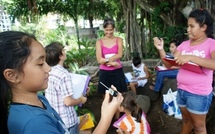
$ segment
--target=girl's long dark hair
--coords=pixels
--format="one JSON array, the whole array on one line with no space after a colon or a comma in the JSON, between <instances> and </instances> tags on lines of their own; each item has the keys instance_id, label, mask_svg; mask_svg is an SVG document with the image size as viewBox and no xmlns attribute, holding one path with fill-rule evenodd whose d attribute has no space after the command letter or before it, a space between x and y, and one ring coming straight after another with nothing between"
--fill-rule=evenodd
<instances>
[{"instance_id":1,"label":"girl's long dark hair","mask_svg":"<svg viewBox=\"0 0 215 134\"><path fill-rule=\"evenodd\" d=\"M36 40L34 36L22 32L14 31L7 31L5 32L1 32L0 35L0 112L0 133L3 134L7 134L8 132L7 122L11 99L12 101L12 95L11 86L4 76L4 73L5 69L13 69L17 71L22 71L23 66L27 59L30 54L31 50L30 48L32 40Z\"/></svg>"},{"instance_id":2,"label":"girl's long dark hair","mask_svg":"<svg viewBox=\"0 0 215 134\"><path fill-rule=\"evenodd\" d=\"M122 93L123 99L124 97L122 104L121 102L121 106L123 106L123 107L131 112L131 116L135 118L136 120L136 121L140 123L141 121L142 113L143 113L142 109L137 105L136 97L137 98L136 94L132 91L127 91L129 92Z\"/></svg>"},{"instance_id":3,"label":"girl's long dark hair","mask_svg":"<svg viewBox=\"0 0 215 134\"><path fill-rule=\"evenodd\" d=\"M213 32L214 28L213 23L213 19L209 12L205 9L196 9L194 10L189 14L189 18L193 18L198 22L201 27L205 24L206 26L207 24L207 28L205 32L207 36L207 37L212 38L214 38Z\"/></svg>"}]
</instances>

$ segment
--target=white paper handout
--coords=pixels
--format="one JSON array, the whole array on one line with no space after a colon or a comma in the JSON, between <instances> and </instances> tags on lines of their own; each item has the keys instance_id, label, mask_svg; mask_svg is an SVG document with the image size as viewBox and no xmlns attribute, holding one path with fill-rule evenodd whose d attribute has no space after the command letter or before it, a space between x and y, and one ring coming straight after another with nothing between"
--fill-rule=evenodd
<instances>
[{"instance_id":1,"label":"white paper handout","mask_svg":"<svg viewBox=\"0 0 215 134\"><path fill-rule=\"evenodd\" d=\"M164 66L157 66L156 69L159 70L166 70L168 69Z\"/></svg>"},{"instance_id":2,"label":"white paper handout","mask_svg":"<svg viewBox=\"0 0 215 134\"><path fill-rule=\"evenodd\" d=\"M127 73L125 73L125 75L127 79L129 82L133 82L137 81L137 78L133 77L131 73L129 72Z\"/></svg>"},{"instance_id":3,"label":"white paper handout","mask_svg":"<svg viewBox=\"0 0 215 134\"><path fill-rule=\"evenodd\" d=\"M86 75L78 74L70 73L72 78L73 88L74 92L73 97L75 99L77 99L83 95L81 94L86 95L86 90L87 90L90 79L90 76Z\"/></svg>"}]
</instances>

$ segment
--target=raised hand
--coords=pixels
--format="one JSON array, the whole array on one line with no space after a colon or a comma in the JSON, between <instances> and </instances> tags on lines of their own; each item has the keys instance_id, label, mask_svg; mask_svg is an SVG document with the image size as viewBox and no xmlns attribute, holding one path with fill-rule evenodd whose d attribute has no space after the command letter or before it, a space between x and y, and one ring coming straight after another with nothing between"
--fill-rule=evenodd
<instances>
[{"instance_id":1,"label":"raised hand","mask_svg":"<svg viewBox=\"0 0 215 134\"><path fill-rule=\"evenodd\" d=\"M154 42L154 46L155 46L157 50L163 50L164 48L163 49L164 43L164 42L162 38L159 39L158 37L155 37L153 38Z\"/></svg>"}]
</instances>

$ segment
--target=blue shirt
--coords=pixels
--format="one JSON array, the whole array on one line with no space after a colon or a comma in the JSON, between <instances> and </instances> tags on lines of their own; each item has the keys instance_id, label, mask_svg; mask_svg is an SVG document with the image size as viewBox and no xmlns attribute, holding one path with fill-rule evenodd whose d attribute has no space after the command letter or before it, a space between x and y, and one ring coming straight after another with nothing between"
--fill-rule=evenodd
<instances>
[{"instance_id":1,"label":"blue shirt","mask_svg":"<svg viewBox=\"0 0 215 134\"><path fill-rule=\"evenodd\" d=\"M67 130L63 128L65 126L63 122L57 113L50 105L47 100L44 96L38 96L44 106L44 108L42 108L35 106L19 103L14 103L12 102L10 106L9 112L8 123L7 121L9 132L11 134L65 134Z\"/></svg>"}]
</instances>

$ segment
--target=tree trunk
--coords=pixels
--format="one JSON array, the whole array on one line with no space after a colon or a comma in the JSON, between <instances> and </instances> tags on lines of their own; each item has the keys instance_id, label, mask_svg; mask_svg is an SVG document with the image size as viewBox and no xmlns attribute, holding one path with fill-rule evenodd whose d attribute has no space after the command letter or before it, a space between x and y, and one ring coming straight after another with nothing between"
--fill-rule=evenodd
<instances>
[{"instance_id":1,"label":"tree trunk","mask_svg":"<svg viewBox=\"0 0 215 134\"><path fill-rule=\"evenodd\" d=\"M129 11L127 9L127 1L125 0L121 0L122 7L125 20L126 26L125 32L126 34L126 38L125 51L126 49L125 56L126 60L131 59L129 58L131 53L131 49L129 43L129 35L130 37L129 30L129 25L130 27L129 22L130 24L129 17Z\"/></svg>"},{"instance_id":2,"label":"tree trunk","mask_svg":"<svg viewBox=\"0 0 215 134\"><path fill-rule=\"evenodd\" d=\"M89 20L90 28L93 29L93 17L91 16L88 17Z\"/></svg>"},{"instance_id":3,"label":"tree trunk","mask_svg":"<svg viewBox=\"0 0 215 134\"><path fill-rule=\"evenodd\" d=\"M81 49L80 46L80 39L79 34L78 21L77 19L74 19L75 24L76 32L78 43L79 51Z\"/></svg>"},{"instance_id":4,"label":"tree trunk","mask_svg":"<svg viewBox=\"0 0 215 134\"><path fill-rule=\"evenodd\" d=\"M133 0L121 0L122 5L124 14L126 21L126 35L127 35L126 39L126 43L128 43L128 47L127 48L128 50L126 55L131 59L131 54L133 54L132 56L136 56L137 54L141 54L139 55L142 59L141 42L140 38L141 34L140 28L139 26L136 19L136 2Z\"/></svg>"}]
</instances>

